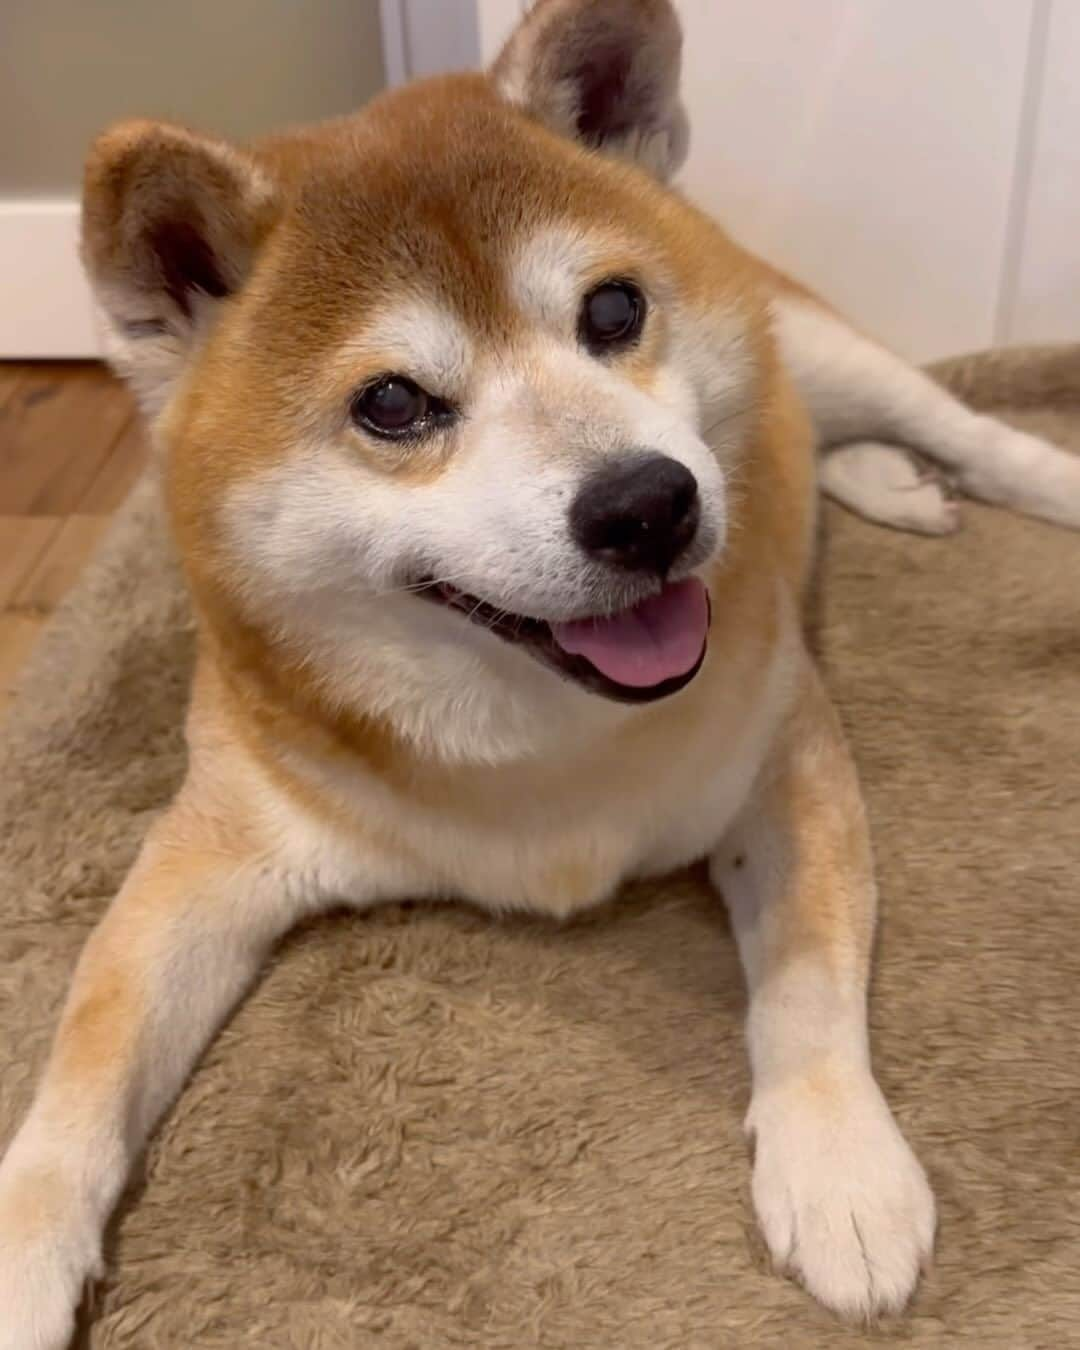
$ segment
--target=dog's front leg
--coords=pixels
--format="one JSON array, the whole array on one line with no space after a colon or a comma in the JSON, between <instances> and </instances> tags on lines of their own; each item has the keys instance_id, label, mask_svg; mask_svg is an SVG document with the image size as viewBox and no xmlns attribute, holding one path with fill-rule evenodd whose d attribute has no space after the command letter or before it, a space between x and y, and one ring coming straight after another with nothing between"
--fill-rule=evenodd
<instances>
[{"instance_id":1,"label":"dog's front leg","mask_svg":"<svg viewBox=\"0 0 1080 1350\"><path fill-rule=\"evenodd\" d=\"M103 1227L124 1186L133 1159L214 1031L252 980L270 944L319 901L317 880L279 862L274 841L252 838L252 829L195 799L188 792L152 832L133 871L82 953L48 1064L33 1105L0 1165L0 1350L60 1350L68 1344L86 1278L100 1273Z\"/></svg>"},{"instance_id":2,"label":"dog's front leg","mask_svg":"<svg viewBox=\"0 0 1080 1350\"><path fill-rule=\"evenodd\" d=\"M876 897L866 820L857 780L836 716L807 657L798 698L750 803L712 862L712 876L727 901L749 987L748 1039L754 1085L746 1126L755 1143L753 1198L766 1241L777 1264L795 1273L821 1302L846 1316L863 1317L904 1306L933 1245L935 1206L924 1173L899 1130L871 1073L866 1020L867 979Z\"/></svg>"}]
</instances>

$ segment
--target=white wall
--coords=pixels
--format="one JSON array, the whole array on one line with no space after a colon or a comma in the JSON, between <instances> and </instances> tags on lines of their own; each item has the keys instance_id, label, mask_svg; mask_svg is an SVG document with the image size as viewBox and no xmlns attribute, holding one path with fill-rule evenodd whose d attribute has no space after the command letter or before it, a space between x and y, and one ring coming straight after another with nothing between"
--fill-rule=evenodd
<instances>
[{"instance_id":1,"label":"white wall","mask_svg":"<svg viewBox=\"0 0 1080 1350\"><path fill-rule=\"evenodd\" d=\"M174 120L241 140L289 123L346 113L379 92L384 83L378 0L185 0L179 5L147 0L0 0L0 195L77 193L85 150L91 138L109 122L131 115Z\"/></svg>"},{"instance_id":2,"label":"white wall","mask_svg":"<svg viewBox=\"0 0 1080 1350\"><path fill-rule=\"evenodd\" d=\"M1028 64L1033 4L1024 0L679 0L686 30L685 91L693 128L691 155L682 184L746 244L822 291L830 300L908 355L924 358L993 342Z\"/></svg>"}]
</instances>

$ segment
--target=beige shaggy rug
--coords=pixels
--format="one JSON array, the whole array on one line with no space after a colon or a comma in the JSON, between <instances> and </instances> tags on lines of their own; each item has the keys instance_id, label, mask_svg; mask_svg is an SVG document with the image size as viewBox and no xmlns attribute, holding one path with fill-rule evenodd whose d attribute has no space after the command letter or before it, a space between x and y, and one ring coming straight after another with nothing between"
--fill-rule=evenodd
<instances>
[{"instance_id":1,"label":"beige shaggy rug","mask_svg":"<svg viewBox=\"0 0 1080 1350\"><path fill-rule=\"evenodd\" d=\"M332 916L295 934L206 1058L160 1131L111 1231L109 1279L97 1292L81 1344L99 1350L438 1348L680 1350L701 1347L1062 1347L1080 1342L1080 538L1049 527L968 505L962 534L942 541L899 536L830 509L817 640L861 766L879 855L883 913L871 1011L877 1066L886 1093L934 1182L941 1216L937 1262L908 1317L870 1331L839 1326L793 1285L769 1274L749 1207L747 1155L740 1128L749 1089L741 1035L744 993L722 907L695 874L634 891L606 910L569 927L521 920L494 923L462 908L402 907L367 918ZM188 616L148 485L126 507L98 561L46 633L10 719L0 760L0 1140L25 1107L76 953L183 771L180 729L191 645ZM1015 352L940 369L955 387L1080 450L1080 347Z\"/></svg>"}]
</instances>

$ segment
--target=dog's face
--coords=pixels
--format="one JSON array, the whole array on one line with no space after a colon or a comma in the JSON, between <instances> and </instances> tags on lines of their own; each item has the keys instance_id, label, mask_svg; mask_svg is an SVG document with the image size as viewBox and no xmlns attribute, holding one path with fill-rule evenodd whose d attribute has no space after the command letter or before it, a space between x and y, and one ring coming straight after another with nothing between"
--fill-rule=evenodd
<instances>
[{"instance_id":1,"label":"dog's face","mask_svg":"<svg viewBox=\"0 0 1080 1350\"><path fill-rule=\"evenodd\" d=\"M491 78L460 77L413 87L381 99L355 119L244 153L161 127L122 128L102 140L88 174L86 256L123 348L119 357L160 422L172 453L173 498L179 533L197 579L229 595L246 618L297 644L337 682L347 666L378 702L438 703L515 698L559 700L566 686L625 703L657 699L687 684L704 658L709 601L696 573L724 547L732 506L731 482L752 417L762 320L756 301L708 224L655 180L677 162L684 140L675 87L679 41L669 5L648 0L546 0L513 38Z\"/></svg>"}]
</instances>

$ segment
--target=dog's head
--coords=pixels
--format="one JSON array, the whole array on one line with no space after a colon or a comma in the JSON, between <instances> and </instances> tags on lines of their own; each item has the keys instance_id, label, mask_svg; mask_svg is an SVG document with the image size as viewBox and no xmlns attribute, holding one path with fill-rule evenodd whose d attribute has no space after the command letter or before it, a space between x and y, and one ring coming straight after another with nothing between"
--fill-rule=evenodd
<instances>
[{"instance_id":1,"label":"dog's head","mask_svg":"<svg viewBox=\"0 0 1080 1350\"><path fill-rule=\"evenodd\" d=\"M456 714L462 738L491 756L534 735L537 720L608 700L647 701L676 691L691 679L703 659L709 602L697 573L724 545L732 509L731 480L752 420L765 320L738 255L713 226L662 184L684 155L687 131L677 94L680 34L669 0L541 0L511 39L489 75L434 80L383 96L357 116L241 149L163 125L123 124L98 140L87 167L83 255L109 323L115 362L131 380L169 452L172 513L198 594L301 654L337 700L355 699L438 741Z\"/></svg>"}]
</instances>

